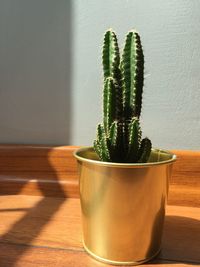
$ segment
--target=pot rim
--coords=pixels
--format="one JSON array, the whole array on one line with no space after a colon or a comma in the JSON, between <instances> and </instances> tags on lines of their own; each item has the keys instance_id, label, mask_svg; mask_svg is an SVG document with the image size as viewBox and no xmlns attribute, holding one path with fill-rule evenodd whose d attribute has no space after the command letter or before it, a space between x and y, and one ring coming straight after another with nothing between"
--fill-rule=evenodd
<instances>
[{"instance_id":1,"label":"pot rim","mask_svg":"<svg viewBox=\"0 0 200 267\"><path fill-rule=\"evenodd\" d=\"M88 151L93 152L93 147L89 146L85 146L87 147L82 147L76 150L75 150L73 154L76 159L82 162L85 162L96 165L109 167L128 168L142 168L146 167L155 166L166 164L171 164L176 161L177 157L176 155L167 150L164 150L156 148L152 148L151 152L152 151L160 153L159 154L163 153L171 157L170 159L166 160L152 162L142 163L125 163L109 162L101 161L94 159L88 158L80 155L79 156L80 152Z\"/></svg>"}]
</instances>

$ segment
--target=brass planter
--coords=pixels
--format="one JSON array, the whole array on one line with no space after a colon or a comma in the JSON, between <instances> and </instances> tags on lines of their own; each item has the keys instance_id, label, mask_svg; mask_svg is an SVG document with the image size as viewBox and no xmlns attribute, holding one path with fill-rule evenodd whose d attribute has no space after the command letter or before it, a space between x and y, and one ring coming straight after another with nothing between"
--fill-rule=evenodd
<instances>
[{"instance_id":1,"label":"brass planter","mask_svg":"<svg viewBox=\"0 0 200 267\"><path fill-rule=\"evenodd\" d=\"M98 260L111 264L118 265L130 265L139 264L148 261L154 257L159 253L161 246L161 241L165 212L165 208L168 192L168 183L172 168L172 163L176 160L176 156L167 151L156 149L152 149L150 159L148 163L135 163L131 164L125 163L115 163L98 161L96 156L91 147L78 149L74 154L77 159L80 178L80 196L82 212L83 232L83 244L87 252Z\"/></svg>"}]
</instances>

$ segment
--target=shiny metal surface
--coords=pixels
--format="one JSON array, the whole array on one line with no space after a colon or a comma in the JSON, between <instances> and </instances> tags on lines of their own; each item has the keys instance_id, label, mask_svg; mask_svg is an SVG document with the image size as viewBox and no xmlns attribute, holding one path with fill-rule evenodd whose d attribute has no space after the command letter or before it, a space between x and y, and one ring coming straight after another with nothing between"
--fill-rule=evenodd
<instances>
[{"instance_id":1,"label":"shiny metal surface","mask_svg":"<svg viewBox=\"0 0 200 267\"><path fill-rule=\"evenodd\" d=\"M122 265L140 264L152 258L159 252L161 245L161 241L165 212L165 207L168 191L168 180L171 174L172 164L176 159L176 156L166 151L163 151L153 148L149 162L144 164L127 164L99 162L91 148L82 148L75 152L75 156L78 161L78 166L80 178L80 196L82 212L83 232L83 240L84 246L87 252L97 259L108 263Z\"/></svg>"}]
</instances>

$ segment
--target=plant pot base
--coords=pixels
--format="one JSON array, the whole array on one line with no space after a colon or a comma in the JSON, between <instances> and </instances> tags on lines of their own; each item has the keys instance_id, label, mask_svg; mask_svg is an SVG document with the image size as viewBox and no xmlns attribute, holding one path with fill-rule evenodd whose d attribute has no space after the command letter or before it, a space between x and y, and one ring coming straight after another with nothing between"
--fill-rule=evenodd
<instances>
[{"instance_id":1,"label":"plant pot base","mask_svg":"<svg viewBox=\"0 0 200 267\"><path fill-rule=\"evenodd\" d=\"M112 265L117 265L115 266L124 265L139 265L147 262L153 259L160 253L161 249L160 247L159 249L155 254L148 258L142 260L136 261L115 261L103 258L95 254L88 249L85 244L83 240L82 243L83 241L83 246L85 250L90 256L99 261L105 263Z\"/></svg>"}]
</instances>

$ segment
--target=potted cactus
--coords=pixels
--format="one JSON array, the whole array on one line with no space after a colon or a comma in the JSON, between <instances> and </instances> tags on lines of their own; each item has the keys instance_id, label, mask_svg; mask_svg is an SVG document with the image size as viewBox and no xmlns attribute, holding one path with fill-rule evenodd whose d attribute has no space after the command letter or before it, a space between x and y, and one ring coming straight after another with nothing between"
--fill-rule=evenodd
<instances>
[{"instance_id":1,"label":"potted cactus","mask_svg":"<svg viewBox=\"0 0 200 267\"><path fill-rule=\"evenodd\" d=\"M82 212L83 232L83 244L87 252L98 260L111 264L122 265L130 265L143 263L153 258L159 253L161 246L161 241L168 187L168 180L171 174L172 164L177 157L166 150L153 149L150 141L147 137L142 139L142 133L139 120L141 112L144 74L144 56L139 34L134 30L128 32L121 58L116 35L111 29L105 33L103 47L103 54L102 58L104 78L103 85L103 122L97 126L97 136L92 147L85 147L74 152L78 162L80 181L80 196Z\"/></svg>"}]
</instances>

